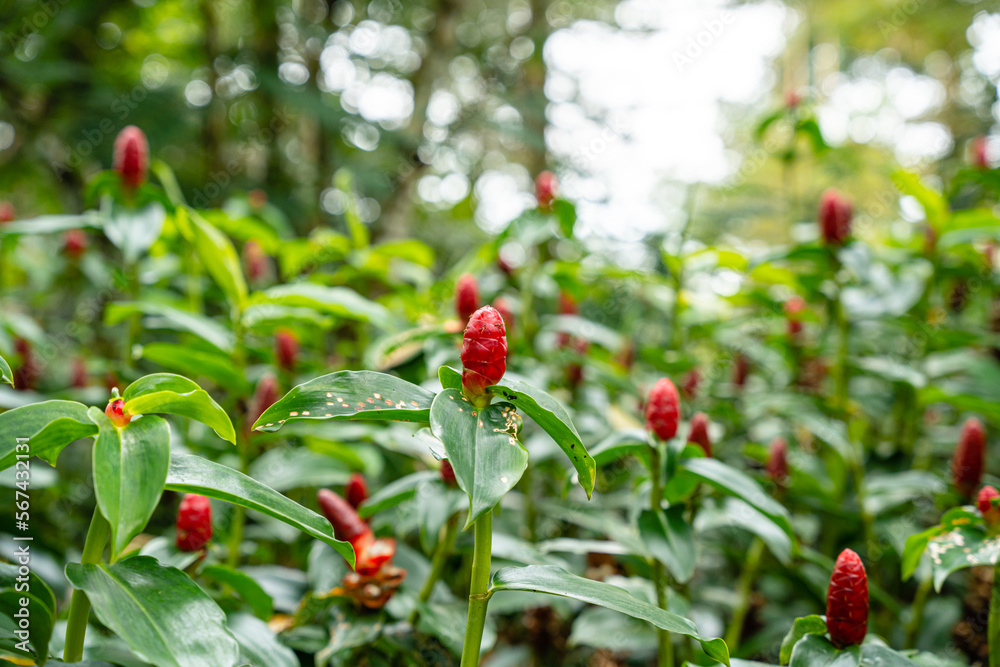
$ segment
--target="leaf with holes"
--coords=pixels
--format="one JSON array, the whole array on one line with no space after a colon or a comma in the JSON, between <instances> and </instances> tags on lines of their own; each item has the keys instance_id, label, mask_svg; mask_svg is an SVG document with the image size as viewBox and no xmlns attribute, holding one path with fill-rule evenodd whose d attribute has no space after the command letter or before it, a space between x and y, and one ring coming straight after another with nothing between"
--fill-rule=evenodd
<instances>
[{"instance_id":1,"label":"leaf with holes","mask_svg":"<svg viewBox=\"0 0 1000 667\"><path fill-rule=\"evenodd\" d=\"M436 396L430 411L431 430L443 443L461 489L469 495L470 507L466 527L472 524L478 517L491 510L507 492L517 483L527 466L528 452L515 437L521 420L512 405L505 403L494 403L479 412L457 389L447 389Z\"/></svg>"},{"instance_id":2,"label":"leaf with holes","mask_svg":"<svg viewBox=\"0 0 1000 667\"><path fill-rule=\"evenodd\" d=\"M394 376L370 371L341 371L319 377L295 387L262 414L253 427L260 431L277 431L284 423L307 420L401 421L427 423L434 393Z\"/></svg>"},{"instance_id":3,"label":"leaf with holes","mask_svg":"<svg viewBox=\"0 0 1000 667\"><path fill-rule=\"evenodd\" d=\"M970 527L959 527L930 539L927 545L927 552L930 560L935 590L939 592L944 582L951 573L964 568L987 565L992 567L1000 558L1000 536L988 537L982 525Z\"/></svg>"},{"instance_id":4,"label":"leaf with holes","mask_svg":"<svg viewBox=\"0 0 1000 667\"><path fill-rule=\"evenodd\" d=\"M18 454L28 451L54 465L61 451L72 442L95 435L99 427L89 418L87 407L77 402L53 400L18 407L0 414L0 471L16 464ZM18 442L18 438L28 438L27 446Z\"/></svg>"},{"instance_id":5,"label":"leaf with holes","mask_svg":"<svg viewBox=\"0 0 1000 667\"><path fill-rule=\"evenodd\" d=\"M486 388L489 392L508 401L537 423L540 427L548 433L570 459L579 476L579 482L589 499L592 495L596 479L596 464L593 458L586 450L568 412L557 400L545 392L517 380L503 379L499 384Z\"/></svg>"},{"instance_id":6,"label":"leaf with holes","mask_svg":"<svg viewBox=\"0 0 1000 667\"><path fill-rule=\"evenodd\" d=\"M971 507L957 507L947 511L943 516L940 524L908 537L903 550L901 567L903 581L908 580L916 570L923 555L933 539L958 529L968 529L983 532L983 519L977 510Z\"/></svg>"},{"instance_id":7,"label":"leaf with holes","mask_svg":"<svg viewBox=\"0 0 1000 667\"><path fill-rule=\"evenodd\" d=\"M226 412L202 389L194 382L181 376L165 373L146 376L132 383L124 392L125 409L135 415L152 414L169 414L181 416L196 420L210 427L222 438L235 444L235 430Z\"/></svg>"}]
</instances>

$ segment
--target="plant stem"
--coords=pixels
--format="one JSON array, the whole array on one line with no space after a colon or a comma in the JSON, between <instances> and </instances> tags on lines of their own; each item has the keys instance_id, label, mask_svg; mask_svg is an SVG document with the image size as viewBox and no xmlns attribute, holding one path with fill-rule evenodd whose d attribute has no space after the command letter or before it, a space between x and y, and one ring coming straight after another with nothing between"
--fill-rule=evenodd
<instances>
[{"instance_id":1,"label":"plant stem","mask_svg":"<svg viewBox=\"0 0 1000 667\"><path fill-rule=\"evenodd\" d=\"M906 640L905 647L910 648L915 648L917 638L922 625L924 608L929 596L932 586L933 577L929 574L925 579L920 582L911 607L911 617L906 629Z\"/></svg>"},{"instance_id":2,"label":"plant stem","mask_svg":"<svg viewBox=\"0 0 1000 667\"><path fill-rule=\"evenodd\" d=\"M454 514L449 518L444 528L443 534L439 540L432 557L431 568L418 597L420 603L426 603L432 595L435 584L439 581L445 565L453 550L457 534L457 527L458 515ZM419 608L415 607L408 620L412 626L419 617Z\"/></svg>"},{"instance_id":3,"label":"plant stem","mask_svg":"<svg viewBox=\"0 0 1000 667\"><path fill-rule=\"evenodd\" d=\"M741 638L744 624L750 607L750 599L754 582L763 552L764 543L759 539L755 538L747 553L744 567L738 583L739 599L737 605L734 609L732 621L726 633L725 640L731 654L735 654Z\"/></svg>"},{"instance_id":4,"label":"plant stem","mask_svg":"<svg viewBox=\"0 0 1000 667\"><path fill-rule=\"evenodd\" d=\"M662 499L661 460L660 446L658 442L652 442L650 449L650 469L652 481L651 500L651 509L656 513L661 512ZM673 647L669 632L663 629L658 628L658 667L673 667L674 663ZM652 562L652 572L658 605L662 610L667 610L666 586L663 564L653 557Z\"/></svg>"},{"instance_id":5,"label":"plant stem","mask_svg":"<svg viewBox=\"0 0 1000 667\"><path fill-rule=\"evenodd\" d=\"M988 625L989 657L988 667L1000 667L1000 559L994 566L994 578L992 587Z\"/></svg>"},{"instance_id":6,"label":"plant stem","mask_svg":"<svg viewBox=\"0 0 1000 667\"><path fill-rule=\"evenodd\" d=\"M83 655L84 643L91 607L88 597L84 591L75 588L72 594L66 631L63 661L69 663L81 662ZM110 535L110 525L100 511L99 507L95 507L93 517L86 538L81 559L81 564L95 564L100 562Z\"/></svg>"},{"instance_id":7,"label":"plant stem","mask_svg":"<svg viewBox=\"0 0 1000 667\"><path fill-rule=\"evenodd\" d=\"M246 509L242 506L234 506L232 518L230 522L227 559L227 564L231 567L237 567L240 559L240 549L243 538L243 531L246 520ZM249 471L249 438L244 435L244 429L242 423L236 430L236 442L240 460L240 471L245 474Z\"/></svg>"},{"instance_id":8,"label":"plant stem","mask_svg":"<svg viewBox=\"0 0 1000 667\"><path fill-rule=\"evenodd\" d=\"M486 618L490 577L492 538L492 510L477 518L474 525L475 536L474 541L474 550L467 622L461 662L461 667L477 667L478 664Z\"/></svg>"},{"instance_id":9,"label":"plant stem","mask_svg":"<svg viewBox=\"0 0 1000 667\"><path fill-rule=\"evenodd\" d=\"M835 305L837 322L839 334L839 342L837 354L836 399L836 408L845 414L845 424L849 398L849 380L848 365L849 343L849 323L845 313L842 298L842 288L838 288L837 296Z\"/></svg>"}]
</instances>

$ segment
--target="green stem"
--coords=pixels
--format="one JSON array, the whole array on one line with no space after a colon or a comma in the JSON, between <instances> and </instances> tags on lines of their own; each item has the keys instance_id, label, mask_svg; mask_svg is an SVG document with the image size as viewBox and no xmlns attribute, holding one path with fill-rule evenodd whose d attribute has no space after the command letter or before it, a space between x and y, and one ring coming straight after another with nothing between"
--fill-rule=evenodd
<instances>
[{"instance_id":1,"label":"green stem","mask_svg":"<svg viewBox=\"0 0 1000 667\"><path fill-rule=\"evenodd\" d=\"M474 541L474 550L467 622L462 654L461 667L478 667L479 658L485 624L489 593L492 539L492 510L477 518L474 525L475 536Z\"/></svg>"},{"instance_id":2,"label":"green stem","mask_svg":"<svg viewBox=\"0 0 1000 667\"><path fill-rule=\"evenodd\" d=\"M750 600L756 575L763 552L764 543L759 539L755 538L746 555L745 563L738 583L739 598L733 613L733 618L725 636L725 640L731 654L735 655L742 635L744 623L750 607Z\"/></svg>"},{"instance_id":3,"label":"green stem","mask_svg":"<svg viewBox=\"0 0 1000 667\"><path fill-rule=\"evenodd\" d=\"M661 454L659 443L653 442L650 448L650 469L652 481L651 500L651 509L656 513L662 512L662 478ZM666 583L666 577L663 564L655 558L652 561L652 573L658 605L662 610L667 610ZM668 631L658 628L658 667L674 667L673 645Z\"/></svg>"},{"instance_id":4,"label":"green stem","mask_svg":"<svg viewBox=\"0 0 1000 667\"><path fill-rule=\"evenodd\" d=\"M994 579L992 587L989 617L988 622L989 659L988 667L1000 667L1000 559L994 566Z\"/></svg>"},{"instance_id":5,"label":"green stem","mask_svg":"<svg viewBox=\"0 0 1000 667\"><path fill-rule=\"evenodd\" d=\"M85 592L76 588L72 594L67 623L63 661L69 663L81 662L83 656L84 642L90 613L91 605ZM81 564L95 564L100 562L110 535L110 525L101 513L99 507L95 507L93 517L86 538L81 559Z\"/></svg>"},{"instance_id":6,"label":"green stem","mask_svg":"<svg viewBox=\"0 0 1000 667\"><path fill-rule=\"evenodd\" d=\"M237 567L240 559L240 549L243 539L243 531L246 521L246 509L242 506L234 506L228 537L228 543L227 564L231 567ZM241 423L236 430L237 446L240 459L240 472L247 474L249 467L249 440L244 434L244 428Z\"/></svg>"},{"instance_id":7,"label":"green stem","mask_svg":"<svg viewBox=\"0 0 1000 667\"><path fill-rule=\"evenodd\" d=\"M911 608L911 617L906 629L906 640L905 647L910 648L915 648L918 635L923 622L923 616L924 608L929 597L932 586L933 577L929 574L925 579L921 581L916 592Z\"/></svg>"},{"instance_id":8,"label":"green stem","mask_svg":"<svg viewBox=\"0 0 1000 667\"><path fill-rule=\"evenodd\" d=\"M848 365L849 343L849 323L841 300L842 293L838 291L835 307L839 336L839 344L837 354L836 399L836 408L847 414L849 396L849 382Z\"/></svg>"},{"instance_id":9,"label":"green stem","mask_svg":"<svg viewBox=\"0 0 1000 667\"><path fill-rule=\"evenodd\" d=\"M443 535L439 540L432 557L431 568L418 597L420 603L426 603L430 598L436 584L440 579L448 559L452 554L457 534L457 527L458 515L456 514L450 517L444 528ZM411 625L415 624L419 616L419 608L415 607L408 620Z\"/></svg>"}]
</instances>

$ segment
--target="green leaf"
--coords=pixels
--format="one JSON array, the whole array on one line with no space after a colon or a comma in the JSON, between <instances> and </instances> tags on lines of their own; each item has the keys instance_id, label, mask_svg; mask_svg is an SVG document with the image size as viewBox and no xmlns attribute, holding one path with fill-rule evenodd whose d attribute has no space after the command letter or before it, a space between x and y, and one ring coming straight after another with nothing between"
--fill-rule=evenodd
<instances>
[{"instance_id":1,"label":"green leaf","mask_svg":"<svg viewBox=\"0 0 1000 667\"><path fill-rule=\"evenodd\" d=\"M26 590L10 587L0 589L0 616L13 620L25 614L29 624L26 630L14 629L12 637L0 636L0 648L20 655L33 656L37 665L44 666L48 659L48 649L55 619L53 609L47 606L44 598ZM25 639L30 641L31 651L22 651Z\"/></svg>"},{"instance_id":2,"label":"green leaf","mask_svg":"<svg viewBox=\"0 0 1000 667\"><path fill-rule=\"evenodd\" d=\"M200 575L205 578L228 586L242 598L250 607L255 615L264 620L269 620L273 614L273 600L253 578L241 571L223 564L213 564L203 567L200 571Z\"/></svg>"},{"instance_id":3,"label":"green leaf","mask_svg":"<svg viewBox=\"0 0 1000 667\"><path fill-rule=\"evenodd\" d=\"M158 202L153 202L140 209L114 205L109 212L109 217L104 225L104 232L110 242L122 251L127 264L133 264L148 251L161 235L166 215L163 205Z\"/></svg>"},{"instance_id":4,"label":"green leaf","mask_svg":"<svg viewBox=\"0 0 1000 667\"><path fill-rule=\"evenodd\" d=\"M948 217L948 205L943 196L923 183L918 175L904 171L898 171L892 174L892 179L900 192L914 197L924 209L928 222L936 231L941 232L944 224Z\"/></svg>"},{"instance_id":5,"label":"green leaf","mask_svg":"<svg viewBox=\"0 0 1000 667\"><path fill-rule=\"evenodd\" d=\"M119 430L98 408L90 408L90 416L100 427L93 453L93 478L98 506L110 524L112 533L111 550L113 559L118 558L132 539L142 531L156 507L162 494L170 459L170 430L166 420L156 416L146 416L132 421Z\"/></svg>"},{"instance_id":6,"label":"green leaf","mask_svg":"<svg viewBox=\"0 0 1000 667\"><path fill-rule=\"evenodd\" d=\"M54 613L57 609L57 599L51 588L34 570L30 570L26 582L31 593L48 609ZM18 581L21 576L18 565L13 563L0 563L0 588L15 588L18 583L25 583L23 579Z\"/></svg>"},{"instance_id":7,"label":"green leaf","mask_svg":"<svg viewBox=\"0 0 1000 667\"><path fill-rule=\"evenodd\" d=\"M443 443L460 488L470 496L470 507L466 527L497 504L502 496L516 484L527 467L528 453L516 438L520 418L511 404L494 403L479 412L457 389L446 389L435 397L430 413L431 430Z\"/></svg>"},{"instance_id":8,"label":"green leaf","mask_svg":"<svg viewBox=\"0 0 1000 667\"><path fill-rule=\"evenodd\" d=\"M173 454L171 458L165 488L175 491L199 494L255 510L291 525L310 536L331 545L353 566L355 559L353 549L348 543L339 541L334 537L332 527L326 519L255 480L231 468L196 456Z\"/></svg>"},{"instance_id":9,"label":"green leaf","mask_svg":"<svg viewBox=\"0 0 1000 667\"><path fill-rule=\"evenodd\" d=\"M203 264L216 283L223 291L234 310L240 313L246 304L248 292L239 257L232 243L223 233L205 220L191 208L177 208L178 225L188 240L193 243Z\"/></svg>"},{"instance_id":10,"label":"green leaf","mask_svg":"<svg viewBox=\"0 0 1000 667\"><path fill-rule=\"evenodd\" d=\"M439 478L439 472L426 470L412 473L390 483L386 485L373 494L362 503L358 509L359 515L364 518L370 517L377 513L398 505L414 497L421 485Z\"/></svg>"},{"instance_id":11,"label":"green leaf","mask_svg":"<svg viewBox=\"0 0 1000 667\"><path fill-rule=\"evenodd\" d=\"M205 377L237 394L248 394L246 379L242 371L234 366L230 356L218 351L193 348L189 345L160 342L156 342L141 346L139 356L163 367L193 377Z\"/></svg>"},{"instance_id":12,"label":"green leaf","mask_svg":"<svg viewBox=\"0 0 1000 667\"><path fill-rule=\"evenodd\" d=\"M347 484L352 472L343 462L331 456L302 447L279 447L267 451L258 457L251 465L249 472L250 477L275 490L283 493L292 489Z\"/></svg>"},{"instance_id":13,"label":"green leaf","mask_svg":"<svg viewBox=\"0 0 1000 667\"><path fill-rule=\"evenodd\" d=\"M951 573L964 568L987 565L992 566L1000 559L1000 537L988 538L981 525L972 527L959 527L931 538L926 548L930 559L935 590L939 592L944 582Z\"/></svg>"},{"instance_id":14,"label":"green leaf","mask_svg":"<svg viewBox=\"0 0 1000 667\"><path fill-rule=\"evenodd\" d=\"M790 661L790 667L857 667L860 662L860 647L852 646L840 651L823 636L815 634L809 634L796 644L791 654Z\"/></svg>"},{"instance_id":15,"label":"green leaf","mask_svg":"<svg viewBox=\"0 0 1000 667\"><path fill-rule=\"evenodd\" d=\"M684 519L685 505L676 505L665 511L644 510L639 516L638 523L640 536L652 556L662 563L666 565L673 577L680 583L686 583L693 575L696 563L696 552L692 527Z\"/></svg>"},{"instance_id":16,"label":"green leaf","mask_svg":"<svg viewBox=\"0 0 1000 667\"><path fill-rule=\"evenodd\" d=\"M222 438L235 444L235 430L226 412L202 389L194 382L181 376L165 373L146 376L132 383L124 392L125 409L134 414L171 414L190 418L209 426Z\"/></svg>"},{"instance_id":17,"label":"green leaf","mask_svg":"<svg viewBox=\"0 0 1000 667\"><path fill-rule=\"evenodd\" d=\"M182 310L168 305L146 301L122 302L108 304L105 313L105 322L110 325L121 323L134 313L140 313L149 317L144 322L145 328L177 330L191 334L227 353L232 353L235 347L235 336L227 329L217 322L200 314Z\"/></svg>"},{"instance_id":18,"label":"green leaf","mask_svg":"<svg viewBox=\"0 0 1000 667\"><path fill-rule=\"evenodd\" d=\"M448 389L462 390L462 372L447 366L441 366L438 372L438 376L443 388Z\"/></svg>"},{"instance_id":19,"label":"green leaf","mask_svg":"<svg viewBox=\"0 0 1000 667\"><path fill-rule=\"evenodd\" d=\"M787 665L791 657L793 648L798 641L808 634L817 634L822 635L827 632L827 625L824 617L817 615L809 615L811 616L800 617L795 619L792 627L786 635L781 644L779 661L781 665Z\"/></svg>"},{"instance_id":20,"label":"green leaf","mask_svg":"<svg viewBox=\"0 0 1000 667\"><path fill-rule=\"evenodd\" d=\"M597 466L602 466L613 462L620 458L630 455L641 457L647 461L649 456L649 438L647 433L644 429L632 428L614 432L591 449L591 453Z\"/></svg>"},{"instance_id":21,"label":"green leaf","mask_svg":"<svg viewBox=\"0 0 1000 667\"><path fill-rule=\"evenodd\" d=\"M906 541L901 559L901 577L903 581L909 580L918 567L921 559L931 538L941 533L942 529L938 526L934 526L926 530L908 537Z\"/></svg>"},{"instance_id":22,"label":"green leaf","mask_svg":"<svg viewBox=\"0 0 1000 667\"><path fill-rule=\"evenodd\" d=\"M918 667L918 663L913 661L889 647L874 643L867 643L860 646L861 654L861 659L860 663L861 667Z\"/></svg>"},{"instance_id":23,"label":"green leaf","mask_svg":"<svg viewBox=\"0 0 1000 667\"><path fill-rule=\"evenodd\" d=\"M772 520L794 541L795 537L789 519L788 511L763 490L758 483L744 473L713 458L692 458L681 459L679 466L722 492L742 499Z\"/></svg>"},{"instance_id":24,"label":"green leaf","mask_svg":"<svg viewBox=\"0 0 1000 667\"><path fill-rule=\"evenodd\" d=\"M434 393L394 376L370 371L341 371L319 377L294 388L261 415L253 427L260 431L277 431L284 423L305 420L328 420L399 421L427 423Z\"/></svg>"},{"instance_id":25,"label":"green leaf","mask_svg":"<svg viewBox=\"0 0 1000 667\"><path fill-rule=\"evenodd\" d=\"M158 667L229 667L238 663L239 645L226 627L225 615L215 602L184 573L176 568L162 566L152 557L136 556L114 564L67 564L66 574L73 586L86 592L99 620L121 638L138 657Z\"/></svg>"},{"instance_id":26,"label":"green leaf","mask_svg":"<svg viewBox=\"0 0 1000 667\"><path fill-rule=\"evenodd\" d=\"M587 451L566 409L553 397L541 390L516 380L502 379L499 385L488 387L488 391L503 398L511 403L534 421L551 436L570 459L579 476L579 482L589 499L592 495L596 479L596 463Z\"/></svg>"},{"instance_id":27,"label":"green leaf","mask_svg":"<svg viewBox=\"0 0 1000 667\"><path fill-rule=\"evenodd\" d=\"M275 286L263 292L255 293L251 301L255 304L271 304L307 308L346 319L368 322L384 330L395 329L395 318L389 310L380 304L363 297L348 287L331 287L308 282L298 283Z\"/></svg>"},{"instance_id":28,"label":"green leaf","mask_svg":"<svg viewBox=\"0 0 1000 667\"><path fill-rule=\"evenodd\" d=\"M267 623L251 615L243 613L229 615L228 626L240 645L240 664L250 665L254 667L300 667L300 663L294 651L281 643Z\"/></svg>"},{"instance_id":29,"label":"green leaf","mask_svg":"<svg viewBox=\"0 0 1000 667\"><path fill-rule=\"evenodd\" d=\"M7 236L34 235L60 233L74 229L91 228L98 229L103 228L106 223L105 218L95 211L88 211L78 215L69 214L63 215L43 215L35 218L18 220L5 223L0 229L0 237Z\"/></svg>"},{"instance_id":30,"label":"green leaf","mask_svg":"<svg viewBox=\"0 0 1000 667\"><path fill-rule=\"evenodd\" d=\"M0 355L0 381L4 382L12 386L14 386L12 371L9 365L4 358Z\"/></svg>"},{"instance_id":31,"label":"green leaf","mask_svg":"<svg viewBox=\"0 0 1000 667\"><path fill-rule=\"evenodd\" d=\"M748 531L760 538L776 558L786 566L791 562L793 543L788 534L780 527L752 506L737 497L725 497L719 506L704 505L699 509L695 522L695 529L698 533L720 527L726 527Z\"/></svg>"},{"instance_id":32,"label":"green leaf","mask_svg":"<svg viewBox=\"0 0 1000 667\"><path fill-rule=\"evenodd\" d=\"M620 588L609 584L579 577L553 566L529 566L521 568L505 568L498 571L493 577L490 595L500 591L511 590L537 592L567 597L611 609L648 622L669 632L689 636L699 642L707 655L724 664L729 666L729 652L723 639L708 639L700 635L696 625L690 620L659 608L636 598Z\"/></svg>"},{"instance_id":33,"label":"green leaf","mask_svg":"<svg viewBox=\"0 0 1000 667\"><path fill-rule=\"evenodd\" d=\"M89 418L87 407L77 402L53 400L22 406L0 414L0 471L15 465L18 453L25 454L24 447L18 452L18 438L28 438L28 453L40 457L54 465L61 450L74 441L95 435L99 427Z\"/></svg>"}]
</instances>

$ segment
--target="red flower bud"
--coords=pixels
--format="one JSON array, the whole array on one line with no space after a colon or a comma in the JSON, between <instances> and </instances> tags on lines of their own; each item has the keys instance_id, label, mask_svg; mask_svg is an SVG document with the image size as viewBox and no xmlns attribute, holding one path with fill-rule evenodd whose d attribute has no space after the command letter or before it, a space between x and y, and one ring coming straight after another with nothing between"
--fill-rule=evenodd
<instances>
[{"instance_id":1,"label":"red flower bud","mask_svg":"<svg viewBox=\"0 0 1000 667\"><path fill-rule=\"evenodd\" d=\"M125 401L120 398L114 398L106 405L105 414L117 428L122 428L128 424L131 420L132 414L125 409Z\"/></svg>"},{"instance_id":2,"label":"red flower bud","mask_svg":"<svg viewBox=\"0 0 1000 667\"><path fill-rule=\"evenodd\" d=\"M251 239L244 244L243 251L243 264L245 273L250 283L259 283L266 277L269 271L269 259L260 244Z\"/></svg>"},{"instance_id":3,"label":"red flower bud","mask_svg":"<svg viewBox=\"0 0 1000 667\"><path fill-rule=\"evenodd\" d=\"M825 191L821 197L819 209L819 219L821 235L825 243L829 245L842 245L847 239L850 234L850 225L853 213L851 202L836 189L831 188Z\"/></svg>"},{"instance_id":4,"label":"red flower bud","mask_svg":"<svg viewBox=\"0 0 1000 667\"><path fill-rule=\"evenodd\" d=\"M498 311L491 306L484 306L472 314L465 330L461 358L463 365L463 388L467 397L475 397L483 394L486 387L497 384L503 376L506 369L506 358L507 352L506 329L502 318Z\"/></svg>"},{"instance_id":5,"label":"red flower bud","mask_svg":"<svg viewBox=\"0 0 1000 667\"><path fill-rule=\"evenodd\" d=\"M40 365L34 353L31 343L25 339L19 337L14 340L15 351L20 360L20 364L14 372L14 386L21 390L29 390L34 388L42 370Z\"/></svg>"},{"instance_id":6,"label":"red flower bud","mask_svg":"<svg viewBox=\"0 0 1000 667\"><path fill-rule=\"evenodd\" d=\"M440 472L442 481L448 486L453 487L457 486L457 481L453 467L447 459L441 460L441 467Z\"/></svg>"},{"instance_id":7,"label":"red flower bud","mask_svg":"<svg viewBox=\"0 0 1000 667\"><path fill-rule=\"evenodd\" d=\"M983 424L977 419L973 417L968 419L963 425L958 443L955 450L952 462L952 472L954 485L962 495L967 497L971 495L979 485L982 477L986 442L986 436Z\"/></svg>"},{"instance_id":8,"label":"red flower bud","mask_svg":"<svg viewBox=\"0 0 1000 667\"><path fill-rule=\"evenodd\" d=\"M356 509L368 498L368 488L367 483L363 475L359 473L353 473L345 487L345 496L348 503Z\"/></svg>"},{"instance_id":9,"label":"red flower bud","mask_svg":"<svg viewBox=\"0 0 1000 667\"><path fill-rule=\"evenodd\" d=\"M827 626L832 642L839 648L861 644L867 632L869 604L867 575L862 561L854 551L846 548L838 557L832 573L827 600Z\"/></svg>"},{"instance_id":10,"label":"red flower bud","mask_svg":"<svg viewBox=\"0 0 1000 667\"><path fill-rule=\"evenodd\" d=\"M131 125L126 127L120 132L115 141L113 151L113 160L114 168L119 174L124 187L131 189L137 188L145 181L149 160L149 149L145 134L137 126Z\"/></svg>"},{"instance_id":11,"label":"red flower bud","mask_svg":"<svg viewBox=\"0 0 1000 667\"><path fill-rule=\"evenodd\" d=\"M510 303L507 298L501 296L496 299L493 305L503 320L505 325L505 329L510 330L514 325L514 315Z\"/></svg>"},{"instance_id":12,"label":"red flower bud","mask_svg":"<svg viewBox=\"0 0 1000 667\"><path fill-rule=\"evenodd\" d=\"M176 545L179 550L187 552L200 551L212 536L212 515L211 504L208 498L195 494L186 494L182 500L178 512L176 526Z\"/></svg>"},{"instance_id":13,"label":"red flower bud","mask_svg":"<svg viewBox=\"0 0 1000 667\"><path fill-rule=\"evenodd\" d=\"M769 478L778 485L784 485L787 479L789 472L787 458L787 444L784 438L778 437L771 442L768 459L766 465L766 471Z\"/></svg>"},{"instance_id":14,"label":"red flower bud","mask_svg":"<svg viewBox=\"0 0 1000 667\"><path fill-rule=\"evenodd\" d=\"M583 365L574 362L567 365L566 369L567 373L567 381L570 386L574 388L580 385L583 379ZM572 338L570 342L573 350L576 354L582 356L586 355L590 344L586 339L578 338Z\"/></svg>"},{"instance_id":15,"label":"red flower bud","mask_svg":"<svg viewBox=\"0 0 1000 667\"><path fill-rule=\"evenodd\" d=\"M986 522L991 525L1000 522L1000 507L993 503L994 499L1000 498L1000 493L992 486L987 485L980 490L977 500L977 506Z\"/></svg>"},{"instance_id":16,"label":"red flower bud","mask_svg":"<svg viewBox=\"0 0 1000 667\"><path fill-rule=\"evenodd\" d=\"M699 445L703 450L706 456L712 457L712 445L708 431L709 425L709 420L706 414L702 412L698 412L692 417L690 425L690 431L688 437L688 443L693 443Z\"/></svg>"},{"instance_id":17,"label":"red flower bud","mask_svg":"<svg viewBox=\"0 0 1000 667\"><path fill-rule=\"evenodd\" d=\"M801 102L801 95L797 91L793 89L789 89L785 95L785 102L786 108L790 109L794 109L798 107Z\"/></svg>"},{"instance_id":18,"label":"red flower bud","mask_svg":"<svg viewBox=\"0 0 1000 667\"><path fill-rule=\"evenodd\" d=\"M743 353L739 353L734 361L733 378L733 383L739 388L743 388L745 384L750 371L750 361Z\"/></svg>"},{"instance_id":19,"label":"red flower bud","mask_svg":"<svg viewBox=\"0 0 1000 667\"><path fill-rule=\"evenodd\" d=\"M264 207L267 203L268 199L267 194L264 190L258 189L254 189L247 193L247 201L253 209L258 210Z\"/></svg>"},{"instance_id":20,"label":"red flower bud","mask_svg":"<svg viewBox=\"0 0 1000 667\"><path fill-rule=\"evenodd\" d=\"M291 330L283 329L276 332L275 337L275 354L277 363L280 368L289 371L293 370L295 366L299 351L299 346L297 336Z\"/></svg>"},{"instance_id":21,"label":"red flower bud","mask_svg":"<svg viewBox=\"0 0 1000 667\"><path fill-rule=\"evenodd\" d=\"M801 296L795 295L788 299L784 305L784 309L788 322L788 333L790 337L795 338L801 333L803 326L801 319L801 313L806 309L806 302Z\"/></svg>"},{"instance_id":22,"label":"red flower bud","mask_svg":"<svg viewBox=\"0 0 1000 667\"><path fill-rule=\"evenodd\" d=\"M701 376L700 371L696 368L692 368L685 376L681 386L681 393L686 400L693 400L697 395L701 380Z\"/></svg>"},{"instance_id":23,"label":"red flower bud","mask_svg":"<svg viewBox=\"0 0 1000 667\"><path fill-rule=\"evenodd\" d=\"M558 194L558 180L554 173L550 171L544 171L538 174L535 184L536 196L539 208L546 210L550 208L552 202Z\"/></svg>"},{"instance_id":24,"label":"red flower bud","mask_svg":"<svg viewBox=\"0 0 1000 667\"><path fill-rule=\"evenodd\" d=\"M646 427L660 439L666 441L672 439L676 434L681 415L679 397L676 387L668 378L661 378L654 385L649 394L645 409Z\"/></svg>"},{"instance_id":25,"label":"red flower bud","mask_svg":"<svg viewBox=\"0 0 1000 667\"><path fill-rule=\"evenodd\" d=\"M987 137L983 136L977 136L970 142L969 149L969 159L972 166L978 169L987 169L990 167L989 154L989 141Z\"/></svg>"},{"instance_id":26,"label":"red flower bud","mask_svg":"<svg viewBox=\"0 0 1000 667\"><path fill-rule=\"evenodd\" d=\"M355 571L359 574L367 576L376 574L383 566L391 560L395 552L395 541L390 539L377 539L368 524L358 516L355 509L344 499L335 493L326 489L321 489L318 493L318 500L323 513L333 526L336 539L350 543L355 550L356 558Z\"/></svg>"},{"instance_id":27,"label":"red flower bud","mask_svg":"<svg viewBox=\"0 0 1000 667\"><path fill-rule=\"evenodd\" d=\"M16 219L16 213L15 208L11 202L7 201L0 201L0 223L10 222Z\"/></svg>"},{"instance_id":28,"label":"red flower bud","mask_svg":"<svg viewBox=\"0 0 1000 667\"><path fill-rule=\"evenodd\" d=\"M248 414L248 425L255 423L259 417L279 399L279 386L278 381L275 375L269 373L261 377L256 386L254 394L251 400L250 407Z\"/></svg>"},{"instance_id":29,"label":"red flower bud","mask_svg":"<svg viewBox=\"0 0 1000 667\"><path fill-rule=\"evenodd\" d=\"M576 315L579 311L577 303L573 296L567 292L563 291L559 293L558 306L558 313L564 315Z\"/></svg>"},{"instance_id":30,"label":"red flower bud","mask_svg":"<svg viewBox=\"0 0 1000 667\"><path fill-rule=\"evenodd\" d=\"M466 273L461 275L456 284L455 291L455 301L456 313L461 321L467 323L472 315L479 307L480 301L480 297L477 280L473 275Z\"/></svg>"},{"instance_id":31,"label":"red flower bud","mask_svg":"<svg viewBox=\"0 0 1000 667\"><path fill-rule=\"evenodd\" d=\"M88 241L86 233L80 229L73 229L65 231L64 238L64 251L68 257L75 260L79 259L85 251L88 245Z\"/></svg>"},{"instance_id":32,"label":"red flower bud","mask_svg":"<svg viewBox=\"0 0 1000 667\"><path fill-rule=\"evenodd\" d=\"M89 379L87 365L85 360L81 358L76 358L73 362L71 373L71 385L75 388L86 388L89 384Z\"/></svg>"}]
</instances>

